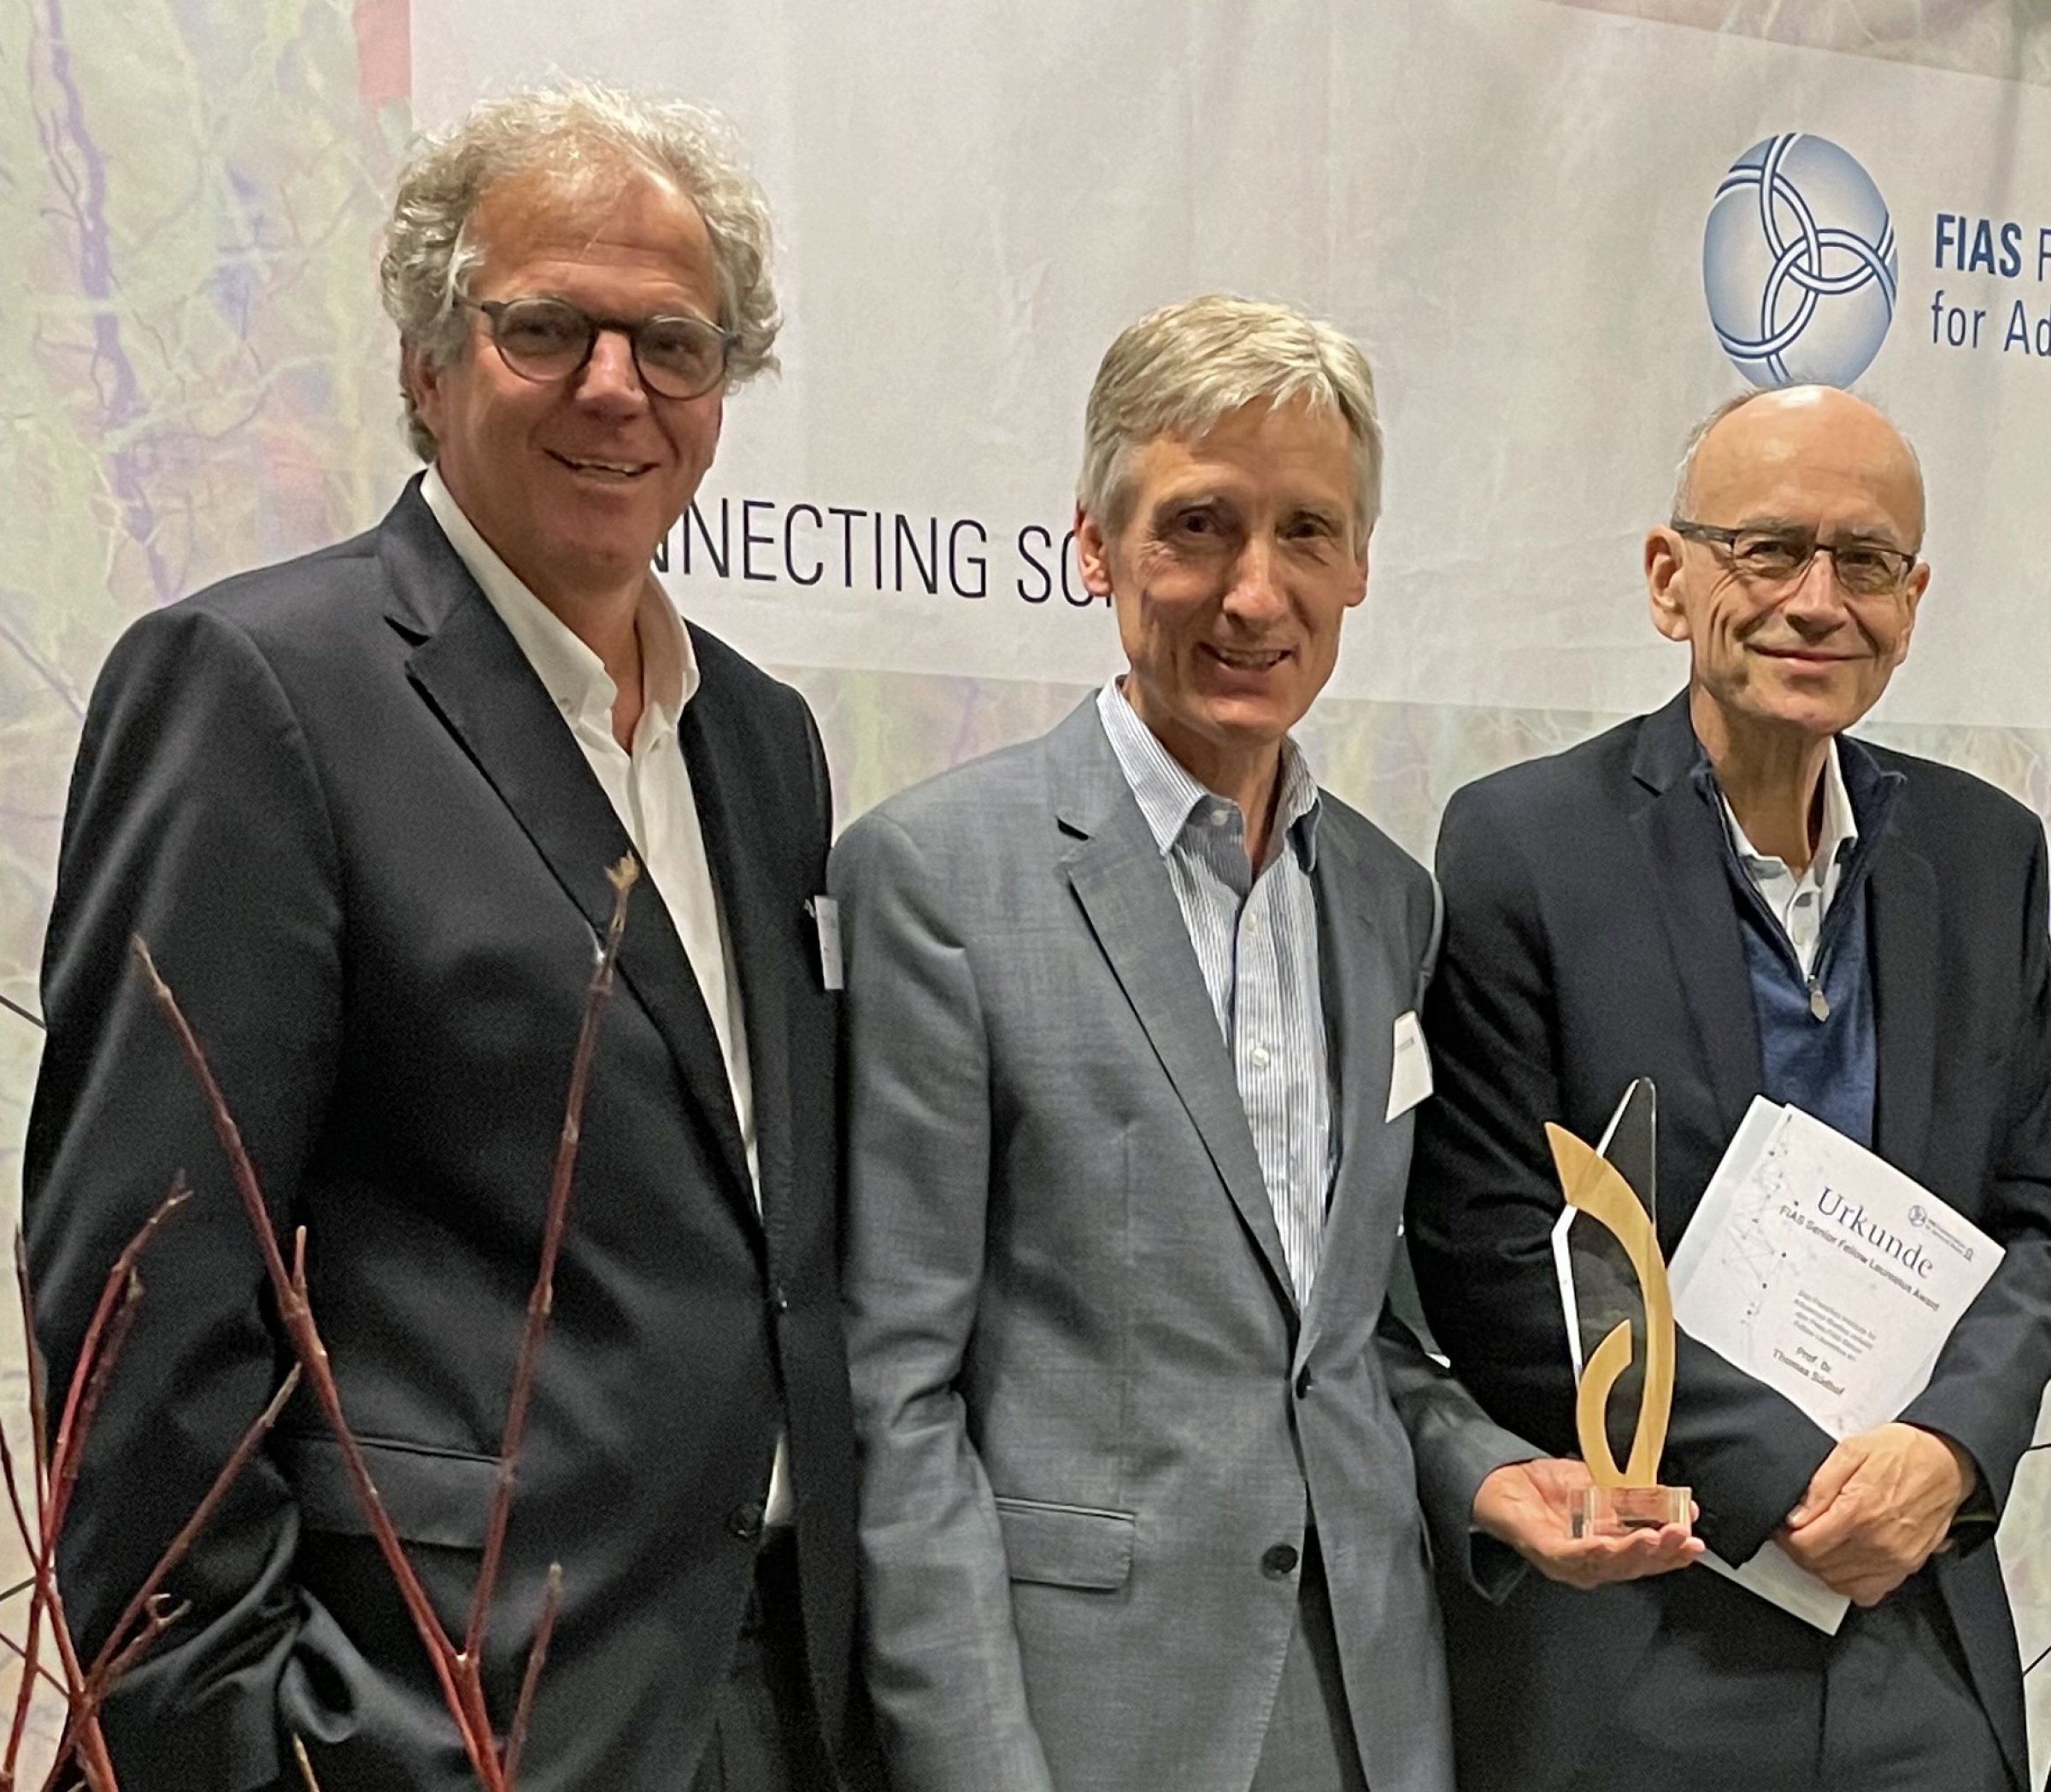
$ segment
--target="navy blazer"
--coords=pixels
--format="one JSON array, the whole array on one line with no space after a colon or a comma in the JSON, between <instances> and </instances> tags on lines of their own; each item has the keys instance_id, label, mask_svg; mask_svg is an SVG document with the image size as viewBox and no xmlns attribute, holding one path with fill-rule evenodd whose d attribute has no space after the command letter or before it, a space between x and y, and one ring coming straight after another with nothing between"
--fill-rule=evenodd
<instances>
[{"instance_id":1,"label":"navy blazer","mask_svg":"<svg viewBox=\"0 0 2051 1792\"><path fill-rule=\"evenodd\" d=\"M1631 1078L1648 1075L1658 1087L1658 1231L1669 1256L1762 1078L1759 1036L1718 814L1688 777L1697 749L1684 695L1571 750L1478 780L1448 805L1438 849L1447 933L1424 1020L1439 1096L1421 1112L1409 1209L1411 1244L1427 1317L1457 1372L1497 1419L1555 1452L1576 1452L1572 1384L1549 1234L1562 1203L1541 1129L1549 1119L1593 1142ZM2005 1262L1954 1332L1927 1390L1902 1415L1957 1439L1980 1467L1983 1501L2005 1501L2051 1368L2051 980L2044 830L2035 814L1975 778L1908 755L1866 749L1906 780L1872 849L1869 920L1879 1057L1874 1148L2004 1243ZM1645 1581L1584 1595L1530 1583L1495 1617L1454 1598L1449 1619L1463 1770L1475 1784L1540 1788L1571 1770L1659 1619L1668 1582ZM1663 1479L1694 1489L1704 1538L1728 1560L1753 1555L1801 1495L1833 1441L1788 1401L1683 1335ZM2014 1629L1987 1525L1932 1565L2019 1786L2027 1776L2023 1701Z\"/></svg>"},{"instance_id":2,"label":"navy blazer","mask_svg":"<svg viewBox=\"0 0 2051 1792\"><path fill-rule=\"evenodd\" d=\"M27 1142L26 1209L44 1351L61 1386L109 1265L179 1167L196 1190L145 1254L142 1317L103 1407L62 1553L63 1583L83 1649L91 1651L288 1364L252 1240L196 1088L127 964L130 934L143 934L207 1048L260 1172L281 1234L308 1227L313 1305L384 1499L451 1634L461 1639L580 1014L626 833L549 696L426 508L414 482L378 529L318 555L231 581L138 622L115 648L95 691L72 788L44 980L50 1034ZM596 1057L572 1210L532 1408L485 1680L494 1719L507 1721L549 1562L561 1562L566 1589L521 1783L532 1790L685 1784L705 1738L748 1590L777 1429L788 1428L814 1688L831 1739L843 1725L855 1604L851 1425L836 1291L836 1026L805 905L823 886L831 806L818 736L801 697L694 628L702 678L680 731L745 1006L762 1190L759 1216L717 1039L685 953L652 885L637 890ZM106 1719L117 1767L150 1792L229 1792L278 1783L293 1731L307 1740L326 1792L450 1792L472 1784L418 1642L347 1489L336 1448L304 1392L170 1586L193 1610L119 1690Z\"/></svg>"}]
</instances>

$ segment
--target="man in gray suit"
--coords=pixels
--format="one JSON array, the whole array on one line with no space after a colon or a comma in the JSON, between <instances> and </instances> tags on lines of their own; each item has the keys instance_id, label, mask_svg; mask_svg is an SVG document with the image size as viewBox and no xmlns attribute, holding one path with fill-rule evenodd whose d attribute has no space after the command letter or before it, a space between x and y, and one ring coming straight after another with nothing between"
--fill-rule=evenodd
<instances>
[{"instance_id":1,"label":"man in gray suit","mask_svg":"<svg viewBox=\"0 0 2051 1792\"><path fill-rule=\"evenodd\" d=\"M845 1293L862 1466L861 1531L870 1598L869 1669L898 1792L1450 1792L1447 1697L1428 1548L1469 1560L1475 1528L1499 1536L1560 1577L1584 1583L1677 1566L1695 1548L1677 1532L1571 1543L1564 1500L1583 1473L1493 1426L1384 1308L1426 1057L1414 1019L1437 931L1431 878L1366 820L1317 788L1288 734L1331 673L1343 615L1363 598L1381 448L1366 363L1338 332L1281 308L1211 297L1155 312L1113 344L1090 398L1077 530L1084 579L1114 602L1129 667L1047 737L961 768L887 803L848 831L830 871L847 942L850 1206Z\"/></svg>"}]
</instances>

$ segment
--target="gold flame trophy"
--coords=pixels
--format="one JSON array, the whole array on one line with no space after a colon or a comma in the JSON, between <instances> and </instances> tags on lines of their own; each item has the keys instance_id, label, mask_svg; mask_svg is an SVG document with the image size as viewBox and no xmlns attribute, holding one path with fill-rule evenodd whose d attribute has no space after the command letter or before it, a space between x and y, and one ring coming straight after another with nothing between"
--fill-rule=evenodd
<instances>
[{"instance_id":1,"label":"gold flame trophy","mask_svg":"<svg viewBox=\"0 0 2051 1792\"><path fill-rule=\"evenodd\" d=\"M1649 1079L1639 1078L1628 1087L1598 1150L1549 1121L1544 1127L1566 1207L1554 1236L1554 1249L1578 1373L1576 1415L1579 1447L1592 1480L1572 1520L1576 1538L1673 1525L1691 1528L1690 1489L1657 1484L1657 1475L1671 1418L1676 1349L1672 1298L1654 1218L1656 1094ZM1635 1390L1638 1400L1627 1460L1620 1469L1612 1448L1609 1420L1612 1395ZM1574 1224L1582 1214L1598 1223L1599 1230ZM1634 1345L1634 1331L1643 1339L1642 1366Z\"/></svg>"}]
</instances>

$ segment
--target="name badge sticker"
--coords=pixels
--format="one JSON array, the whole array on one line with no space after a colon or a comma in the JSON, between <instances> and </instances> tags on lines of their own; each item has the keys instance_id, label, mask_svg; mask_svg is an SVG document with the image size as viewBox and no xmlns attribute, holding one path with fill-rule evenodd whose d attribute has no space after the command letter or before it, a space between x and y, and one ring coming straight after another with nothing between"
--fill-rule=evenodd
<instances>
[{"instance_id":1,"label":"name badge sticker","mask_svg":"<svg viewBox=\"0 0 2051 1792\"><path fill-rule=\"evenodd\" d=\"M836 900L822 894L809 900L806 905L816 925L823 986L829 991L842 990L845 986L838 909Z\"/></svg>"},{"instance_id":2,"label":"name badge sticker","mask_svg":"<svg viewBox=\"0 0 2051 1792\"><path fill-rule=\"evenodd\" d=\"M1399 1014L1394 1024L1392 1071L1384 1122L1391 1122L1430 1096L1433 1091L1432 1075L1429 1055L1415 1010Z\"/></svg>"}]
</instances>

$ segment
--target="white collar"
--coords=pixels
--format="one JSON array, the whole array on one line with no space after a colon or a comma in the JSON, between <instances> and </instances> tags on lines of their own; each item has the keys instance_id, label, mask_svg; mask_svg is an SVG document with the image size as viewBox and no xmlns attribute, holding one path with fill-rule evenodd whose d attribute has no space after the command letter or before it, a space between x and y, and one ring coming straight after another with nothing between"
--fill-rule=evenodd
<instances>
[{"instance_id":1,"label":"white collar","mask_svg":"<svg viewBox=\"0 0 2051 1792\"><path fill-rule=\"evenodd\" d=\"M1819 883L1857 841L1859 831L1842 773L1836 738L1829 739L1822 784L1822 810L1816 846L1811 862ZM1734 844L1743 860L1761 867L1786 872L1784 862L1756 849L1745 832L1719 783L1719 794Z\"/></svg>"},{"instance_id":2,"label":"white collar","mask_svg":"<svg viewBox=\"0 0 2051 1792\"><path fill-rule=\"evenodd\" d=\"M520 579L476 528L450 492L436 464L430 464L421 481L421 495L456 552L560 709L569 717L597 722L608 729L618 689L597 655ZM643 657L644 711L636 739L655 743L675 730L701 679L694 648L679 615L651 573L645 584L635 620Z\"/></svg>"}]
</instances>

